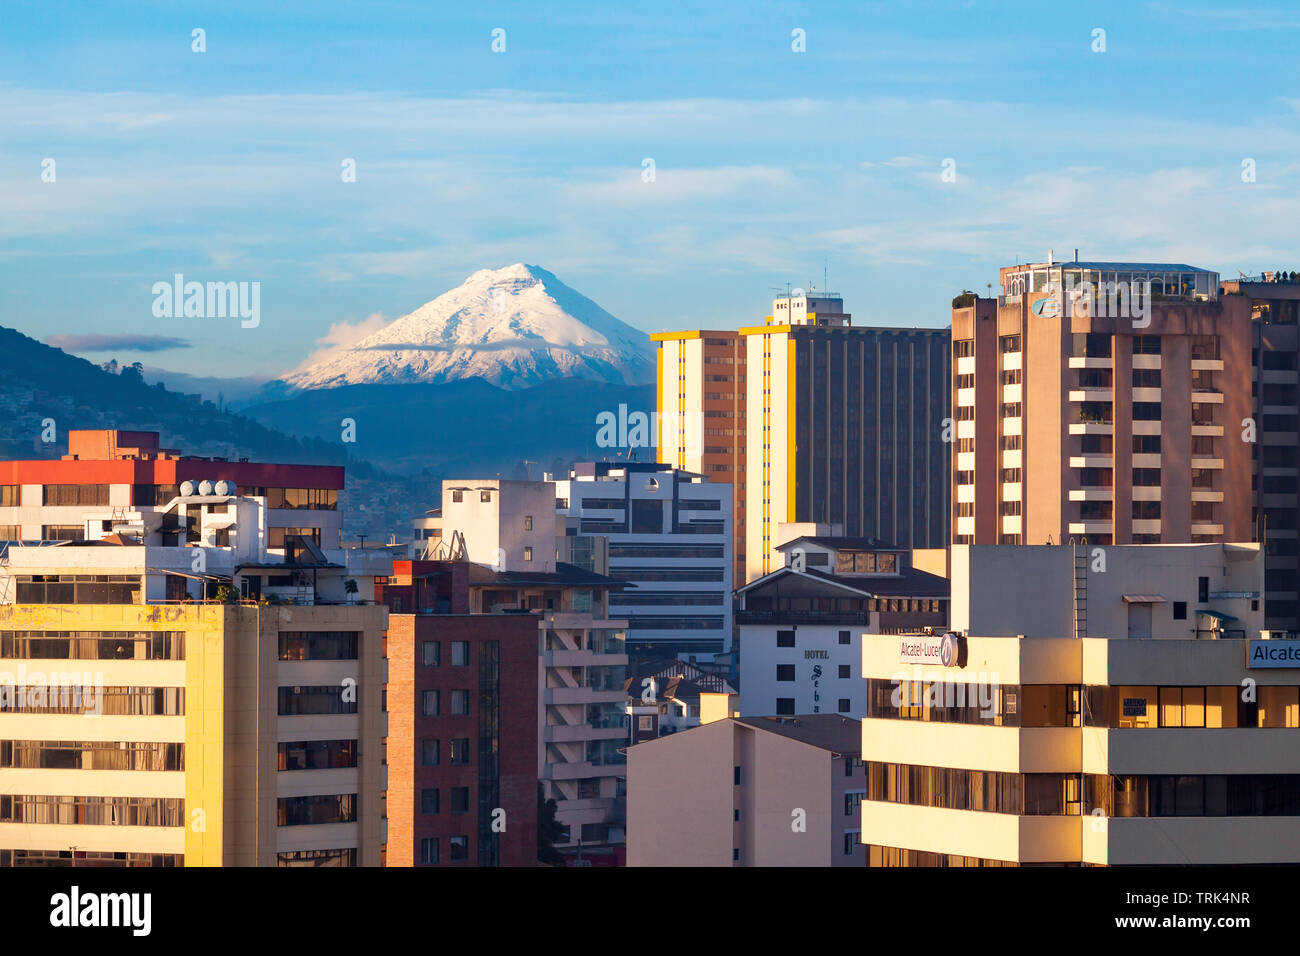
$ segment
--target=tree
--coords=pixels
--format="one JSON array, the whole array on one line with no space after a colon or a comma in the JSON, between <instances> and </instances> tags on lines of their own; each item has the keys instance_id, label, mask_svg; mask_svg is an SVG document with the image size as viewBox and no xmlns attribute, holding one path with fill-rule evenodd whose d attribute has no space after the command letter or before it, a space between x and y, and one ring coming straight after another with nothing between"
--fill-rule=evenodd
<instances>
[{"instance_id":1,"label":"tree","mask_svg":"<svg viewBox=\"0 0 1300 956\"><path fill-rule=\"evenodd\" d=\"M537 790L538 806L538 862L549 865L562 865L564 857L554 848L555 842L566 837L566 828L556 820L557 804L555 799L545 799L542 786L539 782Z\"/></svg>"}]
</instances>

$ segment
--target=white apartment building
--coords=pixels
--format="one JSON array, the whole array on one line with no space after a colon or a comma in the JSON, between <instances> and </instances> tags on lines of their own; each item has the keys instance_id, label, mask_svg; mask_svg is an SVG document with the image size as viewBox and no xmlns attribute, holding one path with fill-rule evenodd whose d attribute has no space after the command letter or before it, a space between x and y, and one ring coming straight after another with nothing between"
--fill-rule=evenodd
<instances>
[{"instance_id":1,"label":"white apartment building","mask_svg":"<svg viewBox=\"0 0 1300 956\"><path fill-rule=\"evenodd\" d=\"M609 575L632 586L610 596L612 612L628 619L628 652L708 662L732 649L732 490L729 484L712 483L705 477L664 464L623 462L619 463L578 463L567 480L556 482L557 506L563 516L577 519L576 534L606 536L609 541Z\"/></svg>"}]
</instances>

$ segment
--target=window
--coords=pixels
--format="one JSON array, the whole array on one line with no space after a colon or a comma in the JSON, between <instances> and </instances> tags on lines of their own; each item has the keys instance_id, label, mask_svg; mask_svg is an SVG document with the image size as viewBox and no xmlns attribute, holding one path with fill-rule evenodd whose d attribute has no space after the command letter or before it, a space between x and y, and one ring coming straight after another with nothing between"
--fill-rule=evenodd
<instances>
[{"instance_id":1,"label":"window","mask_svg":"<svg viewBox=\"0 0 1300 956\"><path fill-rule=\"evenodd\" d=\"M336 795L317 795L282 798L278 798L278 826L317 825L356 822L356 794L338 794Z\"/></svg>"},{"instance_id":2,"label":"window","mask_svg":"<svg viewBox=\"0 0 1300 956\"><path fill-rule=\"evenodd\" d=\"M1161 353L1161 340L1159 336L1149 335L1133 336L1132 343L1132 354L1153 354L1157 355Z\"/></svg>"},{"instance_id":3,"label":"window","mask_svg":"<svg viewBox=\"0 0 1300 956\"><path fill-rule=\"evenodd\" d=\"M838 668L838 677L841 679L849 679L851 676L851 665L845 664L841 664Z\"/></svg>"},{"instance_id":4,"label":"window","mask_svg":"<svg viewBox=\"0 0 1300 956\"><path fill-rule=\"evenodd\" d=\"M421 838L421 864L426 865L433 865L440 863L439 854L439 842L437 838Z\"/></svg>"},{"instance_id":5,"label":"window","mask_svg":"<svg viewBox=\"0 0 1300 956\"><path fill-rule=\"evenodd\" d=\"M278 744L278 771L315 770L349 768L357 766L357 741L348 739L338 740L317 740L297 742L282 742Z\"/></svg>"},{"instance_id":6,"label":"window","mask_svg":"<svg viewBox=\"0 0 1300 956\"><path fill-rule=\"evenodd\" d=\"M107 506L109 502L109 486L105 484L82 485L70 484L52 484L44 486L44 505L49 506Z\"/></svg>"},{"instance_id":7,"label":"window","mask_svg":"<svg viewBox=\"0 0 1300 956\"><path fill-rule=\"evenodd\" d=\"M427 767L438 766L440 763L440 740L432 738L423 738L421 742L421 765Z\"/></svg>"},{"instance_id":8,"label":"window","mask_svg":"<svg viewBox=\"0 0 1300 956\"><path fill-rule=\"evenodd\" d=\"M533 548L530 546L525 546L523 550L523 559L525 562L529 562L533 561Z\"/></svg>"},{"instance_id":9,"label":"window","mask_svg":"<svg viewBox=\"0 0 1300 956\"><path fill-rule=\"evenodd\" d=\"M1198 577L1198 603L1206 603L1209 599L1209 577Z\"/></svg>"},{"instance_id":10,"label":"window","mask_svg":"<svg viewBox=\"0 0 1300 956\"><path fill-rule=\"evenodd\" d=\"M422 704L421 711L423 716L427 717L438 716L440 713L440 691L435 689L433 690L424 690L422 693Z\"/></svg>"},{"instance_id":11,"label":"window","mask_svg":"<svg viewBox=\"0 0 1300 956\"><path fill-rule=\"evenodd\" d=\"M848 698L840 698L838 702L838 711L842 713L847 712L851 710L851 700Z\"/></svg>"},{"instance_id":12,"label":"window","mask_svg":"<svg viewBox=\"0 0 1300 956\"><path fill-rule=\"evenodd\" d=\"M459 490L452 490L452 498L451 500L455 503L463 503L463 491Z\"/></svg>"},{"instance_id":13,"label":"window","mask_svg":"<svg viewBox=\"0 0 1300 956\"><path fill-rule=\"evenodd\" d=\"M421 790L421 814L434 815L440 813L440 791L435 788L425 788Z\"/></svg>"},{"instance_id":14,"label":"window","mask_svg":"<svg viewBox=\"0 0 1300 956\"><path fill-rule=\"evenodd\" d=\"M795 647L795 630L777 630L777 647Z\"/></svg>"},{"instance_id":15,"label":"window","mask_svg":"<svg viewBox=\"0 0 1300 956\"><path fill-rule=\"evenodd\" d=\"M524 515L524 531L533 531L533 519L532 515Z\"/></svg>"},{"instance_id":16,"label":"window","mask_svg":"<svg viewBox=\"0 0 1300 956\"><path fill-rule=\"evenodd\" d=\"M740 809L733 809L733 822L740 822Z\"/></svg>"},{"instance_id":17,"label":"window","mask_svg":"<svg viewBox=\"0 0 1300 956\"><path fill-rule=\"evenodd\" d=\"M735 786L740 786L742 781L742 772L740 766L734 766L733 775L733 781Z\"/></svg>"},{"instance_id":18,"label":"window","mask_svg":"<svg viewBox=\"0 0 1300 956\"><path fill-rule=\"evenodd\" d=\"M462 835L449 838L450 856L451 862L463 862L469 859L468 846L468 836Z\"/></svg>"},{"instance_id":19,"label":"window","mask_svg":"<svg viewBox=\"0 0 1300 956\"><path fill-rule=\"evenodd\" d=\"M849 645L851 642L851 632L847 630L840 630L838 633L838 640L840 645Z\"/></svg>"},{"instance_id":20,"label":"window","mask_svg":"<svg viewBox=\"0 0 1300 956\"><path fill-rule=\"evenodd\" d=\"M451 743L451 754L450 761L451 765L468 765L470 762L470 742L469 738L454 738Z\"/></svg>"},{"instance_id":21,"label":"window","mask_svg":"<svg viewBox=\"0 0 1300 956\"><path fill-rule=\"evenodd\" d=\"M652 500L632 500L631 505L631 533L636 534L661 534L664 529L664 510L661 501Z\"/></svg>"},{"instance_id":22,"label":"window","mask_svg":"<svg viewBox=\"0 0 1300 956\"><path fill-rule=\"evenodd\" d=\"M453 690L451 693L451 715L468 715L470 711L470 691L466 690Z\"/></svg>"},{"instance_id":23,"label":"window","mask_svg":"<svg viewBox=\"0 0 1300 956\"><path fill-rule=\"evenodd\" d=\"M792 698L777 698L775 710L776 714L782 716L793 716L795 713L795 700Z\"/></svg>"},{"instance_id":24,"label":"window","mask_svg":"<svg viewBox=\"0 0 1300 956\"><path fill-rule=\"evenodd\" d=\"M451 644L451 666L469 666L469 641L453 641Z\"/></svg>"},{"instance_id":25,"label":"window","mask_svg":"<svg viewBox=\"0 0 1300 956\"><path fill-rule=\"evenodd\" d=\"M331 660L357 660L360 633L353 631L322 631L318 632L295 631L278 633L279 661Z\"/></svg>"},{"instance_id":26,"label":"window","mask_svg":"<svg viewBox=\"0 0 1300 956\"><path fill-rule=\"evenodd\" d=\"M422 645L422 666L435 667L440 665L440 656L441 643L437 641L425 641Z\"/></svg>"},{"instance_id":27,"label":"window","mask_svg":"<svg viewBox=\"0 0 1300 956\"><path fill-rule=\"evenodd\" d=\"M341 686L325 685L323 686L283 686L278 688L278 713L282 716L317 715L330 714L357 714L357 701L355 696L349 695L352 699L345 699Z\"/></svg>"},{"instance_id":28,"label":"window","mask_svg":"<svg viewBox=\"0 0 1300 956\"><path fill-rule=\"evenodd\" d=\"M470 795L469 787L451 787L450 813L455 814L469 813Z\"/></svg>"},{"instance_id":29,"label":"window","mask_svg":"<svg viewBox=\"0 0 1300 956\"><path fill-rule=\"evenodd\" d=\"M488 490L480 491L480 503L491 503L491 492Z\"/></svg>"},{"instance_id":30,"label":"window","mask_svg":"<svg viewBox=\"0 0 1300 956\"><path fill-rule=\"evenodd\" d=\"M733 861L737 863L740 859L740 852L739 848L733 848Z\"/></svg>"},{"instance_id":31,"label":"window","mask_svg":"<svg viewBox=\"0 0 1300 956\"><path fill-rule=\"evenodd\" d=\"M777 681L786 682L791 682L795 680L795 666L791 664L779 664L777 667Z\"/></svg>"},{"instance_id":32,"label":"window","mask_svg":"<svg viewBox=\"0 0 1300 956\"><path fill-rule=\"evenodd\" d=\"M1161 404L1157 402L1134 402L1132 406L1132 421L1159 421L1161 418Z\"/></svg>"}]
</instances>

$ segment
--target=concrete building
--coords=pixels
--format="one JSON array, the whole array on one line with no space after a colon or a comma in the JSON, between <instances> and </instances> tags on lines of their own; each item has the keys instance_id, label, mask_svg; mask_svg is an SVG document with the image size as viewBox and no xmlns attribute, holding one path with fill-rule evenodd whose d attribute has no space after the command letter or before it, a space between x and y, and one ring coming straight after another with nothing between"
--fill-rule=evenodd
<instances>
[{"instance_id":1,"label":"concrete building","mask_svg":"<svg viewBox=\"0 0 1300 956\"><path fill-rule=\"evenodd\" d=\"M469 612L473 614L530 614L538 632L537 761L545 798L557 800L557 820L569 830L569 841L556 847L563 853L586 853L623 844L626 722L624 686L628 661L625 644L626 619L610 617L610 592L620 590L624 584L606 575L601 541L568 534L570 519L557 513L556 485L550 481L444 480L441 513L426 526L441 544L431 552L436 559L468 562ZM559 554L575 559L581 554L581 565L559 560Z\"/></svg>"},{"instance_id":2,"label":"concrete building","mask_svg":"<svg viewBox=\"0 0 1300 956\"><path fill-rule=\"evenodd\" d=\"M993 300L961 295L953 302L953 401L957 446L952 475L953 542L967 544L1042 544L1083 537L1100 544L1253 541L1249 496L1251 446L1240 438L1244 420L1251 416L1250 372L1251 308L1245 297L1219 295L1218 274L1184 265L1076 261L1018 265L1001 269L1002 295Z\"/></svg>"},{"instance_id":3,"label":"concrete building","mask_svg":"<svg viewBox=\"0 0 1300 956\"><path fill-rule=\"evenodd\" d=\"M740 712L746 716L838 713L860 718L866 713L866 690L861 671L863 645L875 635L944 627L947 623L948 583L943 577L914 567L909 550L885 547L873 539L801 535L777 548L785 565L739 589Z\"/></svg>"},{"instance_id":4,"label":"concrete building","mask_svg":"<svg viewBox=\"0 0 1300 956\"><path fill-rule=\"evenodd\" d=\"M1258 545L953 547L953 636L927 638L919 635L866 643L862 662L870 696L861 745L868 772L861 830L871 866L1220 865L1300 862L1300 743L1300 643L1260 631L1264 560ZM1070 583L1077 567L1081 587Z\"/></svg>"},{"instance_id":5,"label":"concrete building","mask_svg":"<svg viewBox=\"0 0 1300 956\"><path fill-rule=\"evenodd\" d=\"M389 725L386 747L388 770L386 866L438 865L531 866L537 864L538 708L538 624L533 614L470 614L469 563L397 561L379 596L391 611L384 645L388 668L386 691Z\"/></svg>"},{"instance_id":6,"label":"concrete building","mask_svg":"<svg viewBox=\"0 0 1300 956\"><path fill-rule=\"evenodd\" d=\"M702 474L712 483L728 485L732 492L734 581L746 581L745 562L746 350L744 340L737 331L710 330L651 334L651 340L658 343L658 459L681 470Z\"/></svg>"},{"instance_id":7,"label":"concrete building","mask_svg":"<svg viewBox=\"0 0 1300 956\"><path fill-rule=\"evenodd\" d=\"M0 557L0 732L0 865L151 866L377 866L383 826L382 606L355 604L374 582L363 573L354 592L346 557L338 548L336 499L343 469L190 459L158 450L156 433L74 432L65 461L0 462L10 521L22 538L55 540L8 543Z\"/></svg>"},{"instance_id":8,"label":"concrete building","mask_svg":"<svg viewBox=\"0 0 1300 956\"><path fill-rule=\"evenodd\" d=\"M558 513L577 520L576 535L607 538L609 575L632 586L610 595L611 612L628 621L627 653L655 658L667 655L707 661L732 649L732 488L712 482L700 475L663 464L624 462L619 463L577 463L568 480L555 482Z\"/></svg>"},{"instance_id":9,"label":"concrete building","mask_svg":"<svg viewBox=\"0 0 1300 956\"><path fill-rule=\"evenodd\" d=\"M1296 318L1300 307L1300 275L1274 272L1222 283L1225 296L1242 296L1250 301L1252 319L1255 422L1257 427L1253 466L1254 516L1258 539L1265 544L1265 615L1267 628L1300 632L1300 567L1297 549L1297 530L1300 526L1300 461L1296 460L1300 441L1300 397L1296 392L1300 381L1300 333Z\"/></svg>"},{"instance_id":10,"label":"concrete building","mask_svg":"<svg viewBox=\"0 0 1300 956\"><path fill-rule=\"evenodd\" d=\"M849 536L875 536L905 547L942 547L949 539L947 500L951 457L942 432L949 405L948 330L853 327L839 295L798 293L775 299L765 325L742 328L745 373L744 476L736 485L744 493L744 577L736 582L751 581L771 571L778 524L790 522L840 523ZM693 397L698 386L680 338L660 336L660 416L703 404ZM661 449L675 450L670 437Z\"/></svg>"},{"instance_id":11,"label":"concrete building","mask_svg":"<svg viewBox=\"0 0 1300 956\"><path fill-rule=\"evenodd\" d=\"M628 749L628 865L676 867L801 866L864 866L858 821L864 787L859 722L842 716L823 714L781 718L726 718L668 736L640 743Z\"/></svg>"}]
</instances>

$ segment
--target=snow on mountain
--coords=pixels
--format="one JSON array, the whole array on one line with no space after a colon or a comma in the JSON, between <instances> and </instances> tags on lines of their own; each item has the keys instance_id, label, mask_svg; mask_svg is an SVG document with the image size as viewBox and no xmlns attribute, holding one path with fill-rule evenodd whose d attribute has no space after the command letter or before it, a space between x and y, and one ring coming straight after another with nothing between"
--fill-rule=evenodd
<instances>
[{"instance_id":1,"label":"snow on mountain","mask_svg":"<svg viewBox=\"0 0 1300 956\"><path fill-rule=\"evenodd\" d=\"M520 263L498 269L476 271L460 285L344 349L284 376L284 382L301 389L319 389L361 384L437 383L479 377L506 389L524 388L556 378L578 378L628 384L654 381L655 359L647 335L628 326L542 268Z\"/></svg>"}]
</instances>

